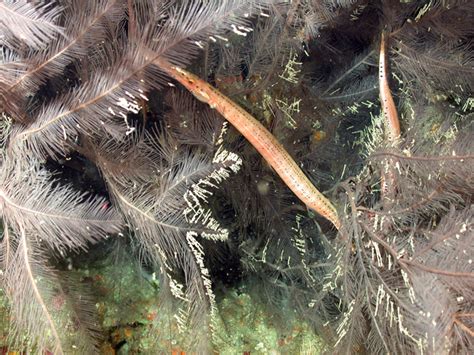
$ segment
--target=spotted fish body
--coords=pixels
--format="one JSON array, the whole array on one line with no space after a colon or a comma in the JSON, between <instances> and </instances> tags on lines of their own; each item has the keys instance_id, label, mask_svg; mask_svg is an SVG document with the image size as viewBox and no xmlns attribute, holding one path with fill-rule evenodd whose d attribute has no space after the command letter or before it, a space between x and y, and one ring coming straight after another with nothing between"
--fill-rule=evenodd
<instances>
[{"instance_id":1,"label":"spotted fish body","mask_svg":"<svg viewBox=\"0 0 474 355\"><path fill-rule=\"evenodd\" d=\"M392 96L388 82L387 58L386 51L386 35L382 33L380 48L379 63L379 94L387 130L389 140L392 142L396 141L400 135L400 128L398 115L396 106Z\"/></svg>"},{"instance_id":2,"label":"spotted fish body","mask_svg":"<svg viewBox=\"0 0 474 355\"><path fill-rule=\"evenodd\" d=\"M388 75L386 45L387 46L385 33L382 32L380 47L379 62L379 91L380 101L382 108L385 129L388 140L391 145L396 145L400 136L400 127L397 109L388 84ZM396 189L396 181L394 169L394 162L388 158L386 171L381 173L381 189L382 197L388 205L389 207L395 199Z\"/></svg>"},{"instance_id":3,"label":"spotted fish body","mask_svg":"<svg viewBox=\"0 0 474 355\"><path fill-rule=\"evenodd\" d=\"M319 192L284 148L264 126L242 108L206 82L181 68L173 66L166 62L161 61L156 64L168 74L183 85L199 100L208 104L211 108L215 109L243 135L272 167L285 183L305 205L312 209L327 219L339 230L340 222L336 210L329 200Z\"/></svg>"}]
</instances>

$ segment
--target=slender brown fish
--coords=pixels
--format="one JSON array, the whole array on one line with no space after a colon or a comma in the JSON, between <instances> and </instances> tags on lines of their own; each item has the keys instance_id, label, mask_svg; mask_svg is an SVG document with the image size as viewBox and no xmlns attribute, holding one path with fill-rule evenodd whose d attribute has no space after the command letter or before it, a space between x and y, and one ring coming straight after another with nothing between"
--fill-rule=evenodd
<instances>
[{"instance_id":1,"label":"slender brown fish","mask_svg":"<svg viewBox=\"0 0 474 355\"><path fill-rule=\"evenodd\" d=\"M396 141L400 134L400 127L397 109L391 93L388 81L387 56L386 53L386 37L385 33L382 33L381 39L379 61L379 93L386 126L389 140L392 142Z\"/></svg>"},{"instance_id":2,"label":"slender brown fish","mask_svg":"<svg viewBox=\"0 0 474 355\"><path fill-rule=\"evenodd\" d=\"M273 168L286 184L303 203L330 221L338 230L341 224L335 208L327 198L319 192L284 148L268 130L258 121L243 109L213 87L195 75L162 60L155 62L159 67L189 90L197 99L208 104L211 108L215 109L241 133Z\"/></svg>"},{"instance_id":3,"label":"slender brown fish","mask_svg":"<svg viewBox=\"0 0 474 355\"><path fill-rule=\"evenodd\" d=\"M397 109L391 93L388 81L388 75L386 45L386 35L383 31L381 37L379 60L379 91L380 101L384 117L384 124L388 140L390 144L395 145L398 143L398 139L400 135L400 127ZM388 158L386 170L381 172L381 189L382 197L389 207L395 199L396 189L396 182L395 173L392 160Z\"/></svg>"}]
</instances>

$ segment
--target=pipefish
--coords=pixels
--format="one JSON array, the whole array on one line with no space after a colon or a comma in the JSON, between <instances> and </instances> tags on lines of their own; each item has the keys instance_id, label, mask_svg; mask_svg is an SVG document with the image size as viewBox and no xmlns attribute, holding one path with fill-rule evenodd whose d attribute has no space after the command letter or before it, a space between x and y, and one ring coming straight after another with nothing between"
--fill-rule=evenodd
<instances>
[{"instance_id":1,"label":"pipefish","mask_svg":"<svg viewBox=\"0 0 474 355\"><path fill-rule=\"evenodd\" d=\"M380 100L384 117L385 125L387 129L388 137L390 142L394 142L400 137L400 127L397 109L391 93L388 81L388 76L387 61L386 48L387 42L385 33L383 31L381 37L379 60L379 92Z\"/></svg>"},{"instance_id":2,"label":"pipefish","mask_svg":"<svg viewBox=\"0 0 474 355\"><path fill-rule=\"evenodd\" d=\"M168 62L161 59L154 62L170 76L180 83L198 99L216 110L242 134L271 166L284 182L305 205L330 221L339 230L341 224L335 208L332 204L312 183L285 149L269 131L257 120L242 108L209 84L195 75L179 67L172 65Z\"/></svg>"},{"instance_id":3,"label":"pipefish","mask_svg":"<svg viewBox=\"0 0 474 355\"><path fill-rule=\"evenodd\" d=\"M397 145L401 132L397 108L393 99L388 82L388 73L387 62L388 62L386 50L387 46L387 39L384 30L381 35L379 59L379 95L382 108L385 129L388 141L392 145ZM396 190L396 180L393 165L393 160L389 159L387 162L387 168L386 175L382 171L381 178L381 186L382 196L391 204L394 199Z\"/></svg>"}]
</instances>

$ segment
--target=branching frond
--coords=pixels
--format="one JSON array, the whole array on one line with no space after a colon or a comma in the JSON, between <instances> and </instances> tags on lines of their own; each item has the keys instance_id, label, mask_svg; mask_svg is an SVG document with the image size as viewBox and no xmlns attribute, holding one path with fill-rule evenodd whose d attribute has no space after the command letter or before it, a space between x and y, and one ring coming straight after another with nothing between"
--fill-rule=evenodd
<instances>
[{"instance_id":1,"label":"branching frond","mask_svg":"<svg viewBox=\"0 0 474 355\"><path fill-rule=\"evenodd\" d=\"M208 322L207 314L202 309L214 309L212 291L209 287L210 277L204 273L203 249L197 237L224 241L228 233L211 214L205 205L212 194L212 190L240 166L241 162L239 158L231 153L218 149L213 157L207 152L192 151L178 143L168 134L163 134L157 138L150 136L136 144L122 146L122 155L123 159L132 158L131 165L146 161L153 155L153 169L143 169L138 178L136 174L129 175L125 164L125 169L120 171L107 163L109 145L100 145L96 147L96 162L106 180L113 199L125 217L137 238L134 243L138 245L142 260L156 268L160 267L171 289L172 294L182 305L177 315L182 330L203 328Z\"/></svg>"},{"instance_id":2,"label":"branching frond","mask_svg":"<svg viewBox=\"0 0 474 355\"><path fill-rule=\"evenodd\" d=\"M197 2L189 6L169 7L165 22L158 25L153 21L141 32L139 38L131 38L127 45L118 40L102 47L104 51L102 57L108 58L106 62L95 66L80 86L49 104L42 107L35 122L27 127L20 129L12 141L12 147L20 152L31 151L38 156L65 154L65 141L81 134L91 135L97 131L97 127L103 127L106 132L119 136L125 133L118 128L113 119L125 120L128 112L138 112L140 108L137 99L144 96L143 82L148 89L162 86L164 82L163 74L156 67L150 66L159 58L164 58L174 64L185 65L189 59L195 56L199 48L196 43L211 34L216 35L232 24L241 25L247 23L242 15L251 13L254 7L252 2L212 2L204 6Z\"/></svg>"},{"instance_id":3,"label":"branching frond","mask_svg":"<svg viewBox=\"0 0 474 355\"><path fill-rule=\"evenodd\" d=\"M4 114L4 113L1 114L0 123L0 162L4 161L3 160L3 156L4 156L7 144L7 140L8 140L12 125L12 119Z\"/></svg>"},{"instance_id":4,"label":"branching frond","mask_svg":"<svg viewBox=\"0 0 474 355\"><path fill-rule=\"evenodd\" d=\"M473 4L468 1L456 1L442 2L436 1L427 3L419 7L409 22L394 30L393 35L393 61L404 82L409 82L417 90L421 89L425 94L430 95L430 99L438 95L455 95L461 97L469 97L473 90L472 84L474 76L471 36L473 32L472 27L468 25L473 21Z\"/></svg>"},{"instance_id":5,"label":"branching frond","mask_svg":"<svg viewBox=\"0 0 474 355\"><path fill-rule=\"evenodd\" d=\"M197 102L193 96L186 92L181 92L171 91L166 98L166 103L170 106L170 110L165 116L166 125L171 134L178 144L193 146L201 146L208 151L211 152L217 149L215 145L218 138L216 134L221 129L223 122L223 118L213 110ZM195 114L197 112L200 114Z\"/></svg>"},{"instance_id":6,"label":"branching frond","mask_svg":"<svg viewBox=\"0 0 474 355\"><path fill-rule=\"evenodd\" d=\"M472 144L460 133L443 144L446 150L426 151L426 141L430 137L416 137L404 151L380 153L380 147L368 158L377 163L374 170L384 175L391 171L390 177L395 184L395 192L390 198L367 193L367 189L372 189L377 186L367 169L359 175L357 184L342 184L347 194L347 217L338 241L339 249L334 283L341 283L345 306L337 330L339 335L338 350L348 353L359 347L378 352L435 352L439 349L472 349L472 341L468 340L469 328L461 331L457 324L457 314L470 312L469 300L474 298L470 285L474 277L470 256L473 252L471 244L473 213L470 201L473 189L471 160ZM365 327L360 325L362 317L367 319ZM410 150L424 155L407 154ZM452 148L456 154L449 154ZM394 169L388 171L388 164Z\"/></svg>"},{"instance_id":7,"label":"branching frond","mask_svg":"<svg viewBox=\"0 0 474 355\"><path fill-rule=\"evenodd\" d=\"M362 80L368 76L372 76L370 72L370 68L376 65L374 61L374 50L370 50L365 53L361 54L354 58L350 65L346 68L340 73L335 74L332 78L329 79L322 94L324 96L328 96L329 99L334 95L338 95L341 85L343 88L345 84L352 83L356 80Z\"/></svg>"},{"instance_id":8,"label":"branching frond","mask_svg":"<svg viewBox=\"0 0 474 355\"><path fill-rule=\"evenodd\" d=\"M56 39L63 33L62 29L58 24L58 18L63 10L53 2L41 2L34 4L25 0L21 0L12 2L5 1L0 4L0 31L2 34L0 41L1 46L9 46L20 49L23 43L35 49L41 49L54 39Z\"/></svg>"},{"instance_id":9,"label":"branching frond","mask_svg":"<svg viewBox=\"0 0 474 355\"><path fill-rule=\"evenodd\" d=\"M11 311L14 319L11 333L12 343L20 348L27 344L22 344L22 338L26 335L31 343L28 345L41 351L47 350L61 354L65 352L61 339L61 325L55 317L59 314L51 308L51 301L54 296L53 285L57 282L55 272L47 266L47 262L37 242L31 240L22 227L16 234L16 248L12 262L5 271L4 284L7 296L11 302Z\"/></svg>"},{"instance_id":10,"label":"branching frond","mask_svg":"<svg viewBox=\"0 0 474 355\"><path fill-rule=\"evenodd\" d=\"M2 184L0 191L0 210L2 218L8 223L13 230L22 230L47 244L50 248L63 251L73 249L84 249L87 242L93 242L104 238L106 233L118 232L122 221L113 208L104 210L105 199L91 197L86 194L74 191L71 187L61 186L58 182L53 180L51 174L35 165L31 165L29 171L25 171L21 174L11 161L5 161L0 172Z\"/></svg>"},{"instance_id":11,"label":"branching frond","mask_svg":"<svg viewBox=\"0 0 474 355\"><path fill-rule=\"evenodd\" d=\"M4 270L2 277L2 288L9 300L10 312L10 321L9 346L13 349L28 349L33 352L43 352L48 351L56 354L66 354L72 351L79 352L95 352L98 345L97 318L94 314L94 303L91 298L87 296L87 292L81 292L80 296L73 292L80 287L67 278L61 278L56 270L50 266L43 247L22 228L12 234L15 241L11 261Z\"/></svg>"},{"instance_id":12,"label":"branching frond","mask_svg":"<svg viewBox=\"0 0 474 355\"><path fill-rule=\"evenodd\" d=\"M30 54L25 60L28 64L27 69L11 73L5 95L11 95L15 93L23 95L33 93L49 79L61 75L67 65L74 61L82 59L88 54L93 54L95 50L94 46L110 38L116 30L113 26L117 26L125 15L122 2L118 0L103 0L86 2L74 0L67 3L63 10L63 15L67 20L67 25L64 29L65 33L44 50Z\"/></svg>"}]
</instances>

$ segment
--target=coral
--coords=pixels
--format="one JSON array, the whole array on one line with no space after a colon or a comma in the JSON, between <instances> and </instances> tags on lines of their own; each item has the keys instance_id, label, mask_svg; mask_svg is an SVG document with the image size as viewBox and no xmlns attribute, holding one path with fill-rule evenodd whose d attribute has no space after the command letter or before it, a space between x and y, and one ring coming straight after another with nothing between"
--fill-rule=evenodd
<instances>
[{"instance_id":1,"label":"coral","mask_svg":"<svg viewBox=\"0 0 474 355\"><path fill-rule=\"evenodd\" d=\"M471 1L262 0L188 1L169 0L15 1L0 3L0 307L2 349L35 353L80 354L124 350L207 353L224 348L230 339L240 351L285 350L297 342L301 353L314 351L315 343L338 353L369 352L406 353L473 352L472 236L473 158L472 128L473 104L472 24L474 9ZM269 130L309 178L336 207L342 226L337 232L329 222L307 210L256 151L215 110L199 102L159 66L159 62L179 66L221 90ZM241 330L231 314L230 299L243 309L271 316L271 323L300 323L305 332L258 327L271 341L251 339L251 350L234 337ZM396 141L387 138L386 118L399 117L400 135ZM388 117L384 116L379 97L391 97ZM381 35L386 35L385 52L380 56ZM378 85L379 59L383 78Z\"/></svg>"}]
</instances>

